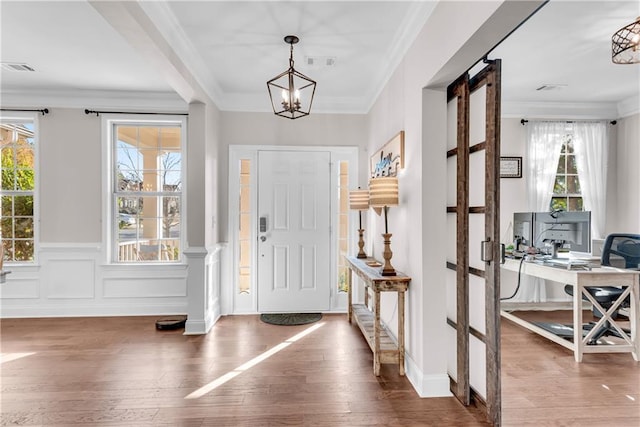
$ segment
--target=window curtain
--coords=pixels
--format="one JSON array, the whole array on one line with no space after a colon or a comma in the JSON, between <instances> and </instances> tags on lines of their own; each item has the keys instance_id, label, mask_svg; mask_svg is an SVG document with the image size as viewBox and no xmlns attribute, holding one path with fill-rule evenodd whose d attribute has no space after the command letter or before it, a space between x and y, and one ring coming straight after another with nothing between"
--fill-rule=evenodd
<instances>
[{"instance_id":1,"label":"window curtain","mask_svg":"<svg viewBox=\"0 0 640 427\"><path fill-rule=\"evenodd\" d=\"M591 211L592 238L604 238L606 218L606 201L607 175L609 146L608 127L606 122L578 122L573 124L574 150L583 200L585 210Z\"/></svg>"},{"instance_id":2,"label":"window curtain","mask_svg":"<svg viewBox=\"0 0 640 427\"><path fill-rule=\"evenodd\" d=\"M529 121L527 127L527 165L526 172L528 199L528 209L533 212L548 211L551 199L562 143L567 133L567 124L563 122L535 122ZM546 302L546 289L544 280L528 276L522 276L521 286L514 300L520 302ZM539 245L538 239L534 229L533 245Z\"/></svg>"}]
</instances>

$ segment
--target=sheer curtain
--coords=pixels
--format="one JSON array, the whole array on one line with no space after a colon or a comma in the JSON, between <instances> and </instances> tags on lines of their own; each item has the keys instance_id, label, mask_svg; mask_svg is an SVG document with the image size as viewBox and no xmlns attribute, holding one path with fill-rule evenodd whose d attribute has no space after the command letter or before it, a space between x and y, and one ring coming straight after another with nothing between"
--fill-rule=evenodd
<instances>
[{"instance_id":1,"label":"sheer curtain","mask_svg":"<svg viewBox=\"0 0 640 427\"><path fill-rule=\"evenodd\" d=\"M562 143L567 133L567 124L563 122L535 122L529 121L527 127L527 165L526 172L528 199L528 209L533 212L542 211L548 211L553 190ZM523 275L520 288L514 300L521 302L541 302L546 301L546 289L544 280ZM538 245L538 236L534 235L534 245Z\"/></svg>"},{"instance_id":2,"label":"sheer curtain","mask_svg":"<svg viewBox=\"0 0 640 427\"><path fill-rule=\"evenodd\" d=\"M608 157L609 146L608 127L606 122L578 122L573 124L574 150L583 200L585 210L591 211L592 233L592 238L604 238L607 205L606 200Z\"/></svg>"}]
</instances>

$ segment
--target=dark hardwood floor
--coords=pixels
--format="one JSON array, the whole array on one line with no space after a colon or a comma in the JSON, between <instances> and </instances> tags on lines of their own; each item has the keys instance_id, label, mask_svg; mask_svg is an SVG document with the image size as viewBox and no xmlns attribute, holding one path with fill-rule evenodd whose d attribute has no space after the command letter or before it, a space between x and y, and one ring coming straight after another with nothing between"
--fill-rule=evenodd
<instances>
[{"instance_id":1,"label":"dark hardwood floor","mask_svg":"<svg viewBox=\"0 0 640 427\"><path fill-rule=\"evenodd\" d=\"M0 365L0 397L1 425L134 426L487 426L479 409L462 407L454 398L419 399L406 377L398 377L396 365L383 365L381 378L372 375L372 355L358 329L347 322L345 315L325 315L320 323L301 326L273 326L262 323L257 316L233 316L222 318L207 336L183 336L181 331L156 331L154 317L34 319L5 319L0 321L2 358L24 356ZM630 355L585 355L584 363L576 365L570 352L503 320L503 424L507 426L540 425L640 426L640 368ZM289 339L315 325L315 330L293 343ZM280 351L261 361L256 358L274 347Z\"/></svg>"}]
</instances>

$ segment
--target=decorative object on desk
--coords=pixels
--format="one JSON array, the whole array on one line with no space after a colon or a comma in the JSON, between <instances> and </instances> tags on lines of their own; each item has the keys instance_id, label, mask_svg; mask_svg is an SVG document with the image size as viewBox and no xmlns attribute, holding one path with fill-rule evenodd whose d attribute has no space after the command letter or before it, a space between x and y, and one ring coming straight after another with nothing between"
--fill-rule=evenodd
<instances>
[{"instance_id":1,"label":"decorative object on desk","mask_svg":"<svg viewBox=\"0 0 640 427\"><path fill-rule=\"evenodd\" d=\"M380 262L376 261L369 261L365 264L371 267L379 267L383 265Z\"/></svg>"},{"instance_id":2,"label":"decorative object on desk","mask_svg":"<svg viewBox=\"0 0 640 427\"><path fill-rule=\"evenodd\" d=\"M279 116L291 119L295 119L301 117L309 115L315 92L316 82L308 77L302 74L294 69L293 50L293 45L299 42L299 38L294 35L288 35L284 37L284 41L290 45L290 49L289 68L277 76L267 82L268 90L274 113ZM274 101L274 96L277 98L282 97L280 103L281 107L277 107L278 101Z\"/></svg>"},{"instance_id":3,"label":"decorative object on desk","mask_svg":"<svg viewBox=\"0 0 640 427\"><path fill-rule=\"evenodd\" d=\"M267 313L261 314L260 318L262 322L275 325L282 325L287 326L309 324L320 320L322 317L322 313L283 313L279 314L275 313Z\"/></svg>"},{"instance_id":4,"label":"decorative object on desk","mask_svg":"<svg viewBox=\"0 0 640 427\"><path fill-rule=\"evenodd\" d=\"M522 178L522 157L500 157L500 178Z\"/></svg>"},{"instance_id":5,"label":"decorative object on desk","mask_svg":"<svg viewBox=\"0 0 640 427\"><path fill-rule=\"evenodd\" d=\"M631 64L640 63L640 16L635 21L617 31L612 37L612 62L618 64Z\"/></svg>"},{"instance_id":6,"label":"decorative object on desk","mask_svg":"<svg viewBox=\"0 0 640 427\"><path fill-rule=\"evenodd\" d=\"M381 275L386 276L393 276L397 273L391 264L392 252L390 248L390 240L392 235L388 231L388 206L396 206L399 204L398 177L379 177L373 178L369 181L370 205L375 208L383 208L385 216L385 233L382 235L384 239L384 249L383 253L384 261L384 265L381 271Z\"/></svg>"},{"instance_id":7,"label":"decorative object on desk","mask_svg":"<svg viewBox=\"0 0 640 427\"><path fill-rule=\"evenodd\" d=\"M364 248L365 243L363 238L364 230L362 227L361 213L369 208L369 190L363 190L359 188L358 190L353 190L349 192L349 201L351 210L358 210L359 220L359 227L358 231L359 235L359 242L358 240L359 251L356 258L367 258Z\"/></svg>"},{"instance_id":8,"label":"decorative object on desk","mask_svg":"<svg viewBox=\"0 0 640 427\"><path fill-rule=\"evenodd\" d=\"M370 177L373 178L387 176L397 176L398 170L404 168L404 131L400 131L379 150L372 155L370 161Z\"/></svg>"}]
</instances>

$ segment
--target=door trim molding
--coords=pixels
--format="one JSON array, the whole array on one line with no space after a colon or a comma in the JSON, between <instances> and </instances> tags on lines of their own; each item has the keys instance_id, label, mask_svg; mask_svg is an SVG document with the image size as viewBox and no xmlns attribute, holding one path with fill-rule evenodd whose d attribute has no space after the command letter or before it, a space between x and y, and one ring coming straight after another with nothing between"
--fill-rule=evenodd
<instances>
[{"instance_id":1,"label":"door trim molding","mask_svg":"<svg viewBox=\"0 0 640 427\"><path fill-rule=\"evenodd\" d=\"M359 181L359 162L360 152L358 146L277 146L255 145L229 145L229 170L227 211L228 215L228 265L226 279L222 281L222 300L223 314L257 314L257 282L254 277L257 270L257 214L257 171L258 151L296 151L301 152L322 151L330 153L332 167L330 197L333 201L338 199L337 180L334 164L341 161L349 161L349 176L350 188L356 188ZM239 192L239 180L234 177L239 177L239 162L242 158L251 160L251 178L250 182L252 222L252 263L251 268L253 273L249 293L240 295L237 291L237 243L239 226L238 222L239 208L238 204ZM337 203L332 203L331 224L331 290L330 312L346 312L346 293L337 293L337 258L336 254L337 242L337 228L334 223L337 213ZM356 233L354 226L349 228L349 252L355 247ZM349 221L353 224L357 219L355 211L349 211Z\"/></svg>"}]
</instances>

